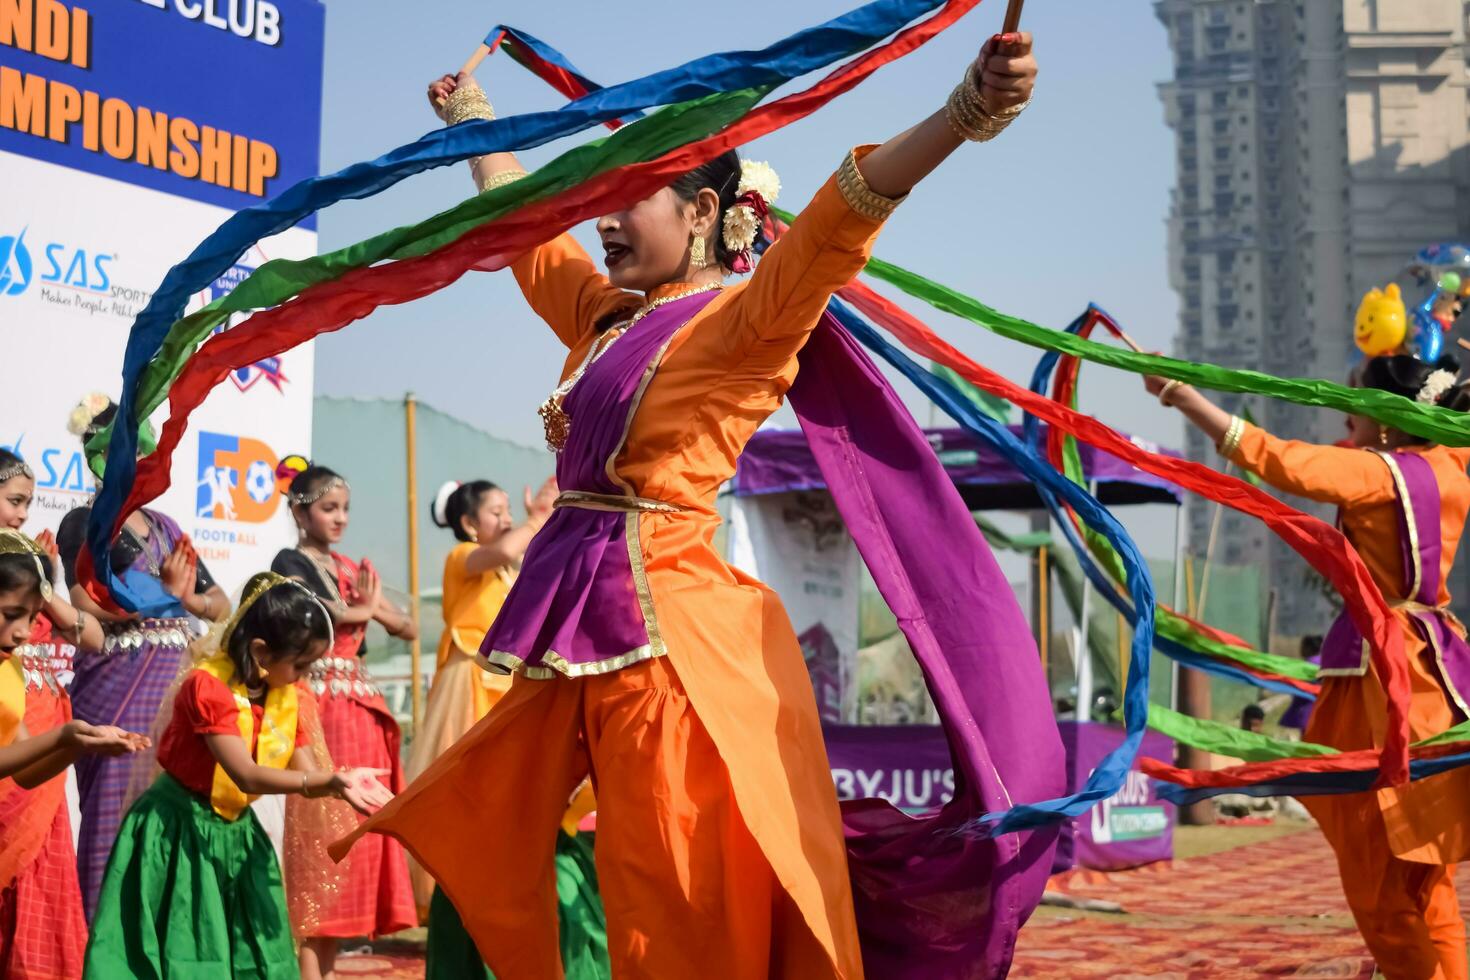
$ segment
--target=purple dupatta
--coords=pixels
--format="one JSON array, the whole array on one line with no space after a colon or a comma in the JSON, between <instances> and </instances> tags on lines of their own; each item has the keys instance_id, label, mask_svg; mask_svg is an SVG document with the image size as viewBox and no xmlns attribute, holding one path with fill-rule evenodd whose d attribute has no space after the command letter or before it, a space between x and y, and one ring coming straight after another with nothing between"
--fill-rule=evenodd
<instances>
[{"instance_id":1,"label":"purple dupatta","mask_svg":"<svg viewBox=\"0 0 1470 980\"><path fill-rule=\"evenodd\" d=\"M1065 794L1065 758L1031 630L1004 575L933 450L893 389L856 343L827 312L799 356L800 369L789 396L838 509L920 664L949 742L956 778L954 800L935 812L911 817L882 799L852 800L841 805L865 967L870 976L888 978L987 977L1003 975L1009 967L1017 933L1042 896L1057 839L1057 826L987 839L965 836L958 829L981 814Z\"/></svg>"}]
</instances>

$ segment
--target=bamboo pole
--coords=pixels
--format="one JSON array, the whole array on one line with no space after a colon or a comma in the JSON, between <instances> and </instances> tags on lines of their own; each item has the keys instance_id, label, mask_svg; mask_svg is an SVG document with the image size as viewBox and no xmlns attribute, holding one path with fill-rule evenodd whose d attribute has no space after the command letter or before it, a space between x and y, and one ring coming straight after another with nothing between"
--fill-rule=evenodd
<instances>
[{"instance_id":1,"label":"bamboo pole","mask_svg":"<svg viewBox=\"0 0 1470 980\"><path fill-rule=\"evenodd\" d=\"M1187 614L1192 618L1198 618L1198 611L1196 601L1193 556L1186 554L1185 559L1185 593Z\"/></svg>"},{"instance_id":2,"label":"bamboo pole","mask_svg":"<svg viewBox=\"0 0 1470 980\"><path fill-rule=\"evenodd\" d=\"M1042 544L1037 551L1038 571L1037 575L1038 587L1038 643L1040 658L1044 676L1049 677L1049 591L1050 593L1048 547Z\"/></svg>"},{"instance_id":3,"label":"bamboo pole","mask_svg":"<svg viewBox=\"0 0 1470 980\"><path fill-rule=\"evenodd\" d=\"M1215 505L1202 568L1200 576L1199 596L1197 605L1199 618L1204 619L1207 614L1207 602L1212 564L1223 517L1223 504L1217 501ZM1228 463L1224 471L1227 476L1231 470Z\"/></svg>"},{"instance_id":4,"label":"bamboo pole","mask_svg":"<svg viewBox=\"0 0 1470 980\"><path fill-rule=\"evenodd\" d=\"M410 643L411 677L411 710L414 736L418 734L421 720L423 699L421 661L421 642L418 628L420 620L420 601L416 429L416 397L411 391L404 396L404 411L406 442L408 541L408 583L410 599L410 615L415 627L414 636Z\"/></svg>"}]
</instances>

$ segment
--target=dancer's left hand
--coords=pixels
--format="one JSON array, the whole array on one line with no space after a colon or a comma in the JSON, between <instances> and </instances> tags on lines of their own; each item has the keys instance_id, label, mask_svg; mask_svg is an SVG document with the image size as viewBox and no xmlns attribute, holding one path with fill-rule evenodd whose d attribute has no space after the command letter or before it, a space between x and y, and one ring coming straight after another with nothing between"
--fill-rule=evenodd
<instances>
[{"instance_id":1,"label":"dancer's left hand","mask_svg":"<svg viewBox=\"0 0 1470 980\"><path fill-rule=\"evenodd\" d=\"M1024 104L1031 99L1037 74L1037 63L1032 50L1032 35L1028 32L993 35L982 48L976 63L976 73L981 85L981 93L986 109L993 114Z\"/></svg>"}]
</instances>

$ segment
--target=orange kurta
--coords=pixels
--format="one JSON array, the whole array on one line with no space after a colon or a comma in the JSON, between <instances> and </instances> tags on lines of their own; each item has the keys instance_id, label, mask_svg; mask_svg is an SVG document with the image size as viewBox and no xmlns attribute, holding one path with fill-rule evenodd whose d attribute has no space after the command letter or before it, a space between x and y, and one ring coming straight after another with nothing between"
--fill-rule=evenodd
<instances>
[{"instance_id":1,"label":"orange kurta","mask_svg":"<svg viewBox=\"0 0 1470 980\"><path fill-rule=\"evenodd\" d=\"M1405 786L1337 797L1311 797L1304 800L1337 853L1345 891L1360 928L1382 969L1391 977L1466 977L1464 935L1449 867L1470 853L1470 771L1461 769ZM1406 600L1395 482L1386 461L1369 451L1281 440L1247 423L1232 460L1281 490L1340 507L1341 525L1391 606ZM1388 724L1386 692L1371 664L1364 676L1325 676L1304 738L1345 751L1382 747ZM1433 649L1403 609L1394 609L1403 634L1411 685L1409 722L1413 741L1437 735L1465 718L1441 679ZM1442 535L1440 605L1450 602L1446 584L1470 507L1470 449L1434 446L1417 449L1432 468L1441 498L1440 526Z\"/></svg>"},{"instance_id":2,"label":"orange kurta","mask_svg":"<svg viewBox=\"0 0 1470 980\"><path fill-rule=\"evenodd\" d=\"M480 546L472 542L459 542L445 558L441 602L444 624L437 651L436 668L422 723L414 733L407 772L409 780L417 778L428 766L484 716L508 689L512 678L482 670L474 660L480 644L509 592L513 577L507 569L495 569L475 575L467 572L467 558ZM426 919L434 884L432 878L414 861L409 862L415 898L421 920Z\"/></svg>"},{"instance_id":3,"label":"orange kurta","mask_svg":"<svg viewBox=\"0 0 1470 980\"><path fill-rule=\"evenodd\" d=\"M641 555L657 626L668 655L603 675L540 681L520 677L490 716L368 826L403 837L436 872L454 857L439 841L463 832L456 806L481 806L509 791L521 767L483 776L473 761L481 750L536 756L547 799L524 800L515 817L542 822L558 793L562 807L589 755L599 797L598 861L614 965L640 976L669 976L700 961L699 945L726 941L714 935L668 936L668 928L717 929L722 904L767 919L766 927L726 918L726 927L771 947L738 949L716 970L723 976L861 977L862 969L840 818L811 687L793 628L774 592L724 563L715 547L716 497L749 437L780 404L797 371L796 356L834 293L865 264L882 219L850 207L835 179L825 185L783 238L768 250L752 278L714 298L674 336L635 408L614 474L634 495L678 505L678 514L644 513L639 516ZM570 348L563 379L583 362L600 326L630 313L646 300L612 287L572 238L563 236L520 259L512 269L534 309ZM525 919L503 896L514 855L497 855L479 886L438 876L486 953ZM580 724L580 743L559 743L546 732ZM521 959L512 973L491 959L498 974L531 976L535 960ZM647 301L688 291L678 284L661 288ZM544 889L526 899L550 909ZM651 844L657 865L639 866ZM814 945L820 961L798 952Z\"/></svg>"}]
</instances>

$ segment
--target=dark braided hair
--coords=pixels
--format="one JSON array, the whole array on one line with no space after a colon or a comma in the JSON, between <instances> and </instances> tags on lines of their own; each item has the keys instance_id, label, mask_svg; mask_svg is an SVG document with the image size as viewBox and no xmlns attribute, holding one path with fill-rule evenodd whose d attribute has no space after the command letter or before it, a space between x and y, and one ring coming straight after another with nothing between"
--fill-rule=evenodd
<instances>
[{"instance_id":1,"label":"dark braided hair","mask_svg":"<svg viewBox=\"0 0 1470 980\"><path fill-rule=\"evenodd\" d=\"M269 662L295 659L305 654L316 644L325 644L331 636L331 627L323 605L303 586L282 583L269 588L252 603L230 634L226 653L235 667L236 675L248 687L258 687L262 682L256 662L250 653L251 641L260 639L267 649ZM254 575L247 583L243 594L248 595L274 576L267 572Z\"/></svg>"},{"instance_id":2,"label":"dark braided hair","mask_svg":"<svg viewBox=\"0 0 1470 980\"><path fill-rule=\"evenodd\" d=\"M42 577L34 557L26 554L7 553L0 555L0 592L22 591L28 594L41 594Z\"/></svg>"},{"instance_id":3,"label":"dark braided hair","mask_svg":"<svg viewBox=\"0 0 1470 980\"><path fill-rule=\"evenodd\" d=\"M715 191L719 199L719 210L714 229L714 258L726 269L730 269L734 256L725 246L723 232L725 214L735 203L742 170L741 161L736 151L730 150L676 179L670 186L676 196L686 203L693 203L700 191L707 188Z\"/></svg>"},{"instance_id":4,"label":"dark braided hair","mask_svg":"<svg viewBox=\"0 0 1470 980\"><path fill-rule=\"evenodd\" d=\"M459 485L449 496L441 512L436 506L431 505L431 518L437 526L449 529L461 543L473 540L463 528L462 519L476 513L487 495L501 489L493 482L486 480L476 480Z\"/></svg>"},{"instance_id":5,"label":"dark braided hair","mask_svg":"<svg viewBox=\"0 0 1470 980\"><path fill-rule=\"evenodd\" d=\"M296 475L290 482L288 492L293 495L308 495L335 479L343 479L339 474L328 467L316 464L312 464Z\"/></svg>"},{"instance_id":6,"label":"dark braided hair","mask_svg":"<svg viewBox=\"0 0 1470 980\"><path fill-rule=\"evenodd\" d=\"M1443 370L1458 375L1459 363L1454 357L1446 354L1430 365L1407 353L1371 358L1363 364L1356 377L1362 386L1387 391L1415 400L1432 373ZM1457 380L1455 384L1443 393L1434 403L1440 407L1462 412L1470 410L1470 393L1464 380ZM1404 433L1405 438L1410 444L1425 445L1432 441Z\"/></svg>"}]
</instances>

